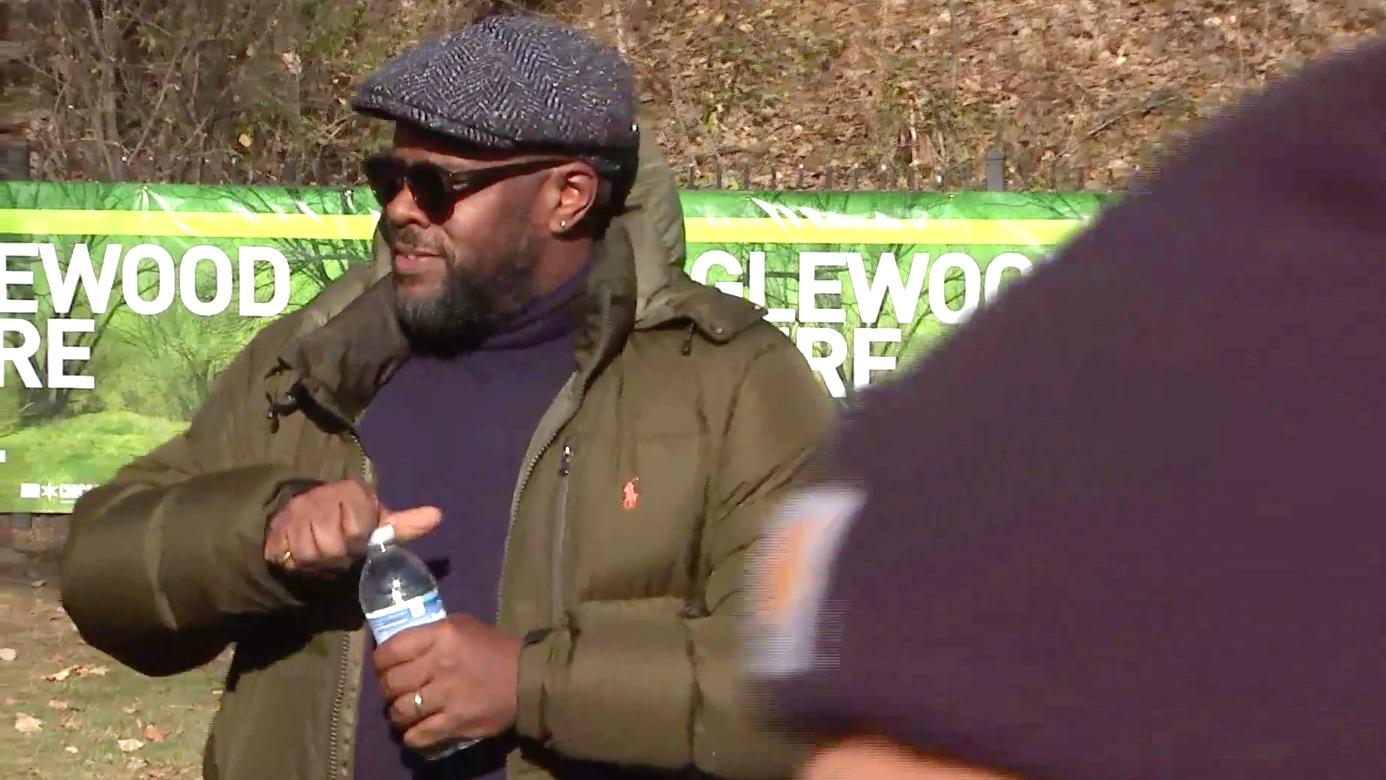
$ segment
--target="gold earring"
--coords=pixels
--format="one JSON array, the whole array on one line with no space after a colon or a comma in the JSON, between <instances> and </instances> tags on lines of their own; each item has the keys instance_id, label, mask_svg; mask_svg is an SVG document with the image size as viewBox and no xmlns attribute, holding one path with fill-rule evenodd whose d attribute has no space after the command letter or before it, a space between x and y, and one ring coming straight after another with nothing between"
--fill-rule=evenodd
<instances>
[{"instance_id":1,"label":"gold earring","mask_svg":"<svg viewBox=\"0 0 1386 780\"><path fill-rule=\"evenodd\" d=\"M560 229L562 230L566 230L568 226L568 224L566 220L561 220L560 223Z\"/></svg>"}]
</instances>

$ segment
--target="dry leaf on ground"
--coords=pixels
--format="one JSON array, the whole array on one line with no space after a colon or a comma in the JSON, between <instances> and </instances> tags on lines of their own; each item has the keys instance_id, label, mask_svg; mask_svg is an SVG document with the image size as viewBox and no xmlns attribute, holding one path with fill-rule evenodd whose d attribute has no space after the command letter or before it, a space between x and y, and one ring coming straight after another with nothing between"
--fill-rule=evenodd
<instances>
[{"instance_id":1,"label":"dry leaf on ground","mask_svg":"<svg viewBox=\"0 0 1386 780\"><path fill-rule=\"evenodd\" d=\"M165 741L169 735L170 731L166 728L150 723L145 726L142 732L143 737L150 742L157 743Z\"/></svg>"},{"instance_id":2,"label":"dry leaf on ground","mask_svg":"<svg viewBox=\"0 0 1386 780\"><path fill-rule=\"evenodd\" d=\"M45 675L43 679L49 682L60 682L67 679L78 667L74 665L62 669L49 675Z\"/></svg>"},{"instance_id":3,"label":"dry leaf on ground","mask_svg":"<svg viewBox=\"0 0 1386 780\"><path fill-rule=\"evenodd\" d=\"M145 743L140 739L124 739L118 740L118 747L123 752L129 753L137 751L144 747Z\"/></svg>"},{"instance_id":4,"label":"dry leaf on ground","mask_svg":"<svg viewBox=\"0 0 1386 780\"><path fill-rule=\"evenodd\" d=\"M47 701L48 707L55 710L65 710L69 709L70 705L66 700L59 700L56 699Z\"/></svg>"},{"instance_id":5,"label":"dry leaf on ground","mask_svg":"<svg viewBox=\"0 0 1386 780\"><path fill-rule=\"evenodd\" d=\"M17 657L17 651L12 648L5 647L7 648L0 648L0 661L7 662L13 662Z\"/></svg>"},{"instance_id":6,"label":"dry leaf on ground","mask_svg":"<svg viewBox=\"0 0 1386 780\"><path fill-rule=\"evenodd\" d=\"M126 767L127 771L138 771L148 767L148 762L143 759L137 758L132 758L127 762Z\"/></svg>"},{"instance_id":7,"label":"dry leaf on ground","mask_svg":"<svg viewBox=\"0 0 1386 780\"><path fill-rule=\"evenodd\" d=\"M34 581L30 582L30 586L35 589L42 588L47 584L46 580L39 579Z\"/></svg>"},{"instance_id":8,"label":"dry leaf on ground","mask_svg":"<svg viewBox=\"0 0 1386 780\"><path fill-rule=\"evenodd\" d=\"M64 747L64 751L70 754L76 754L79 752L77 747L70 745Z\"/></svg>"},{"instance_id":9,"label":"dry leaf on ground","mask_svg":"<svg viewBox=\"0 0 1386 780\"><path fill-rule=\"evenodd\" d=\"M122 712L128 715L134 715L138 710L137 706L132 705L126 705L121 708Z\"/></svg>"},{"instance_id":10,"label":"dry leaf on ground","mask_svg":"<svg viewBox=\"0 0 1386 780\"><path fill-rule=\"evenodd\" d=\"M15 730L23 734L32 734L41 730L42 726L42 721L27 714L21 712L16 715L14 726Z\"/></svg>"},{"instance_id":11,"label":"dry leaf on ground","mask_svg":"<svg viewBox=\"0 0 1386 780\"><path fill-rule=\"evenodd\" d=\"M79 677L94 676L106 676L109 672L109 668L103 665L87 665L83 664L76 667L76 673Z\"/></svg>"},{"instance_id":12,"label":"dry leaf on ground","mask_svg":"<svg viewBox=\"0 0 1386 780\"><path fill-rule=\"evenodd\" d=\"M62 717L59 726L65 730L74 731L81 729L81 721L74 715L69 714Z\"/></svg>"}]
</instances>

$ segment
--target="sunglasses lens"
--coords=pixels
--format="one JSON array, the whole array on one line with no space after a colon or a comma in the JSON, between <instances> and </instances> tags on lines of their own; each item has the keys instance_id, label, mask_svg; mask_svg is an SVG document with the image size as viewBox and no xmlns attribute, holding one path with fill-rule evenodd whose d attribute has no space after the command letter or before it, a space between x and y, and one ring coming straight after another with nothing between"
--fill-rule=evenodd
<instances>
[{"instance_id":1,"label":"sunglasses lens","mask_svg":"<svg viewBox=\"0 0 1386 780\"><path fill-rule=\"evenodd\" d=\"M445 217L444 212L449 204L447 173L437 166L426 164L417 164L410 167L407 177L411 192L418 207L432 218Z\"/></svg>"},{"instance_id":2,"label":"sunglasses lens","mask_svg":"<svg viewBox=\"0 0 1386 780\"><path fill-rule=\"evenodd\" d=\"M366 160L363 166L363 172L379 204L382 208L390 203L399 193L403 186L403 167L394 159L384 156L372 156Z\"/></svg>"}]
</instances>

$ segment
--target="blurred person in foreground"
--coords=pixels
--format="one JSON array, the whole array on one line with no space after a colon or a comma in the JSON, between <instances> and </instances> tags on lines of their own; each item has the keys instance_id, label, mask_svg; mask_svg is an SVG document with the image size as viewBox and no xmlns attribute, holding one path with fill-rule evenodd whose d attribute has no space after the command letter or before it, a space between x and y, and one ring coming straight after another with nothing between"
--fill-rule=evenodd
<instances>
[{"instance_id":1,"label":"blurred person in foreground","mask_svg":"<svg viewBox=\"0 0 1386 780\"><path fill-rule=\"evenodd\" d=\"M88 642L148 675L172 674L204 664L232 643L236 653L206 751L205 774L223 780L298 778L642 777L659 770L750 777L787 775L796 751L754 732L734 702L735 628L744 560L757 542L763 510L781 497L829 422L831 403L796 350L751 304L692 282L683 273L682 216L672 175L650 140L639 142L631 72L618 54L561 25L527 18L493 17L400 55L364 81L353 104L362 113L394 122L394 147L366 161L366 175L384 209L376 242L377 266L354 270L307 306L264 329L226 371L187 432L127 467L78 503L62 572L64 604ZM367 534L389 522L437 572L448 619L408 630L377 648L363 633L355 582ZM414 750L461 738L484 741L436 764L416 760Z\"/></svg>"},{"instance_id":2,"label":"blurred person in foreground","mask_svg":"<svg viewBox=\"0 0 1386 780\"><path fill-rule=\"evenodd\" d=\"M1211 128L1144 186L908 374L866 395L863 409L836 436L803 492L785 504L756 564L746 662L757 699L783 726L816 735L824 747L801 776L813 780L861 778L1084 780L1366 780L1383 776L1386 731L1386 614L1379 595L1386 590L1386 481L1381 474L1386 411L1386 46L1378 45L1282 82Z\"/></svg>"}]
</instances>

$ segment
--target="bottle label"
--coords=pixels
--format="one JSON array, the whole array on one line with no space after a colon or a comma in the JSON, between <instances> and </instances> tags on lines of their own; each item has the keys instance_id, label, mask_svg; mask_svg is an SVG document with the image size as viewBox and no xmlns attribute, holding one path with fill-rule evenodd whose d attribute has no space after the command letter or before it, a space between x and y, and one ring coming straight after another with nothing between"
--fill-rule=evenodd
<instances>
[{"instance_id":1,"label":"bottle label","mask_svg":"<svg viewBox=\"0 0 1386 780\"><path fill-rule=\"evenodd\" d=\"M427 593L390 606L366 614L365 618L378 645L382 644L395 634L409 628L428 624L446 618L446 613L439 593L436 588Z\"/></svg>"}]
</instances>

